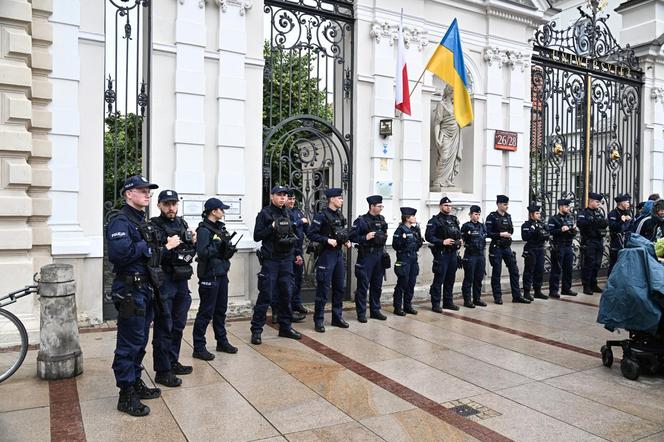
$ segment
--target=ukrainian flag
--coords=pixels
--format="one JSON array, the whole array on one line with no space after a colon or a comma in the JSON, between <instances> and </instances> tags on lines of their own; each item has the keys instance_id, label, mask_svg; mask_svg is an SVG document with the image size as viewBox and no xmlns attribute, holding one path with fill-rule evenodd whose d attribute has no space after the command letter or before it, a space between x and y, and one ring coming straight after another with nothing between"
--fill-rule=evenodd
<instances>
[{"instance_id":1,"label":"ukrainian flag","mask_svg":"<svg viewBox=\"0 0 664 442\"><path fill-rule=\"evenodd\" d=\"M456 120L460 127L466 127L473 119L473 114L470 96L468 91L466 73L457 21L455 18L425 68L434 74L453 88L454 94L454 111Z\"/></svg>"}]
</instances>

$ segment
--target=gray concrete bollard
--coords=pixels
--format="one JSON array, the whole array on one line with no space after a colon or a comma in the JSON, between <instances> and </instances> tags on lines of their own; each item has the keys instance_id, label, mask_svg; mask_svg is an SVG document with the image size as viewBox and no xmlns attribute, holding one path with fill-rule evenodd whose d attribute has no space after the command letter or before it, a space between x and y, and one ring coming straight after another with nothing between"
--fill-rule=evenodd
<instances>
[{"instance_id":1,"label":"gray concrete bollard","mask_svg":"<svg viewBox=\"0 0 664 442\"><path fill-rule=\"evenodd\" d=\"M83 359L80 344L78 329L73 266L68 264L51 264L42 267L40 271L39 292L41 308L40 335L40 348L37 359L37 369L40 379L54 380L68 378L81 374L83 370Z\"/></svg>"}]
</instances>

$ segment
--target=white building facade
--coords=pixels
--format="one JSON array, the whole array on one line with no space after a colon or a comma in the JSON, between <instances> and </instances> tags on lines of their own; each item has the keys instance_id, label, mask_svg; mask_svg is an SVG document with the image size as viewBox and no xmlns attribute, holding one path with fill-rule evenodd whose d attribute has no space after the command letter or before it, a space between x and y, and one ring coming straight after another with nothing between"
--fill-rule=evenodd
<instances>
[{"instance_id":1,"label":"white building facade","mask_svg":"<svg viewBox=\"0 0 664 442\"><path fill-rule=\"evenodd\" d=\"M392 229L399 224L399 206L415 206L421 223L438 212L438 200L446 194L455 204L462 222L470 205L481 205L485 217L495 206L495 194L510 195L510 210L517 228L526 218L530 195L531 77L532 37L535 29L552 18L571 2L472 0L356 0L352 2L338 0L329 4L350 7L353 16L352 63L347 94L335 93L333 107L344 99L353 116L350 134L351 213L355 216L366 212L366 195L384 194L384 214ZM0 267L7 276L0 283L0 294L27 285L40 266L53 261L75 264L77 279L77 299L80 321L95 324L103 320L104 141L108 66L105 47L110 44L104 0L6 0L0 3L0 67L0 150L3 209L0 213ZM201 203L212 195L234 204L227 228L244 235L231 265L230 310L247 311L256 297L257 262L252 239L254 220L263 203L263 84L265 76L264 46L269 33L264 0L162 0L150 2L152 23L142 27L151 31L143 57L151 56L148 95L149 128L144 128L144 173L162 188L176 189L182 198L180 212L193 222L200 216ZM427 72L411 97L412 116L395 114L394 101L397 30L402 6L407 62L412 88L454 17L459 23L475 116L473 124L463 130L462 162L453 187L441 189L431 186L432 111L441 98L442 83ZM618 7L624 28L619 40L636 48L646 74L643 90L640 195L664 191L664 52L660 38L664 33L664 0L643 2L631 0ZM494 149L496 130L516 133L516 151ZM11 306L34 327L37 304L34 300ZM429 252L422 250L420 285L425 292L431 280ZM392 119L392 135L379 134L380 120ZM306 0L283 0L284 5L296 8L308 4ZM191 282L192 295L197 299L196 284ZM392 271L386 287L394 283Z\"/></svg>"}]
</instances>

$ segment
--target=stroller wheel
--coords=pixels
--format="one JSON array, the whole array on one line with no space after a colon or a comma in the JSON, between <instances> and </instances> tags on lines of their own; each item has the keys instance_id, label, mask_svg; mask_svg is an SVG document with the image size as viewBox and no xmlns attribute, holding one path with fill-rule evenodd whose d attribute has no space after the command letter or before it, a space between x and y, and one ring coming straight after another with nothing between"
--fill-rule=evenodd
<instances>
[{"instance_id":1,"label":"stroller wheel","mask_svg":"<svg viewBox=\"0 0 664 442\"><path fill-rule=\"evenodd\" d=\"M632 359L624 358L621 363L621 371L624 377L631 380L635 380L639 377L640 373L640 368L638 363Z\"/></svg>"},{"instance_id":2,"label":"stroller wheel","mask_svg":"<svg viewBox=\"0 0 664 442\"><path fill-rule=\"evenodd\" d=\"M613 353L610 347L609 347L605 345L601 347L601 352L602 362L605 367L611 367L613 363L614 358L613 357Z\"/></svg>"}]
</instances>

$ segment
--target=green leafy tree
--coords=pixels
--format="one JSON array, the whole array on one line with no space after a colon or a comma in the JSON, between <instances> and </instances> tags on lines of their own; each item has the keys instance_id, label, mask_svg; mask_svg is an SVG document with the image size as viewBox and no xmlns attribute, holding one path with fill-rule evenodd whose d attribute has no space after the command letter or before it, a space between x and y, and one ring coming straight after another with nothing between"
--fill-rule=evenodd
<instances>
[{"instance_id":1,"label":"green leafy tree","mask_svg":"<svg viewBox=\"0 0 664 442\"><path fill-rule=\"evenodd\" d=\"M121 208L122 202L119 192L127 176L142 174L142 131L143 117L130 113L126 116L116 113L106 117L106 132L104 136L104 201L110 203L113 209Z\"/></svg>"},{"instance_id":2,"label":"green leafy tree","mask_svg":"<svg viewBox=\"0 0 664 442\"><path fill-rule=\"evenodd\" d=\"M305 114L317 116L331 123L334 119L332 103L328 103L328 91L321 88L322 80L316 76L315 68L319 56L315 49L284 49L273 47L266 41L264 47L265 62L263 88L263 122L264 134L284 120L292 116ZM302 123L296 120L282 127L265 149L264 158L271 158L271 174L275 183L299 185L297 178L292 181L288 173L292 170L301 169L301 163L296 149L289 150L289 146L277 145L276 141L280 135L300 127Z\"/></svg>"}]
</instances>

